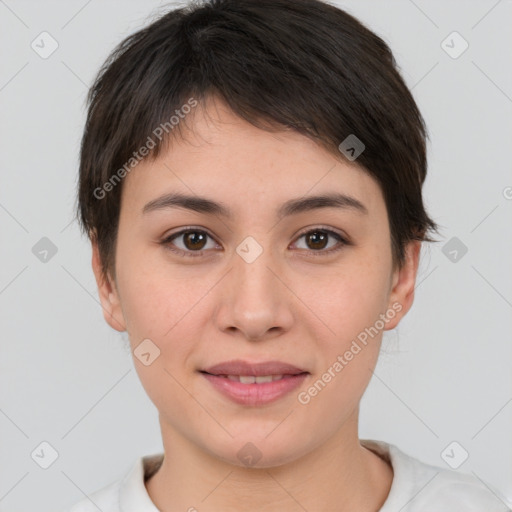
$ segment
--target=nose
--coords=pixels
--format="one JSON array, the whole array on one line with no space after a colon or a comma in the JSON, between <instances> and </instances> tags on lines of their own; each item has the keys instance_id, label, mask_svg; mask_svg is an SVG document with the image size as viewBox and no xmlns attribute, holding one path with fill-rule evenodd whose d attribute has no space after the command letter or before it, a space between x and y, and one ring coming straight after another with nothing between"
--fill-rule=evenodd
<instances>
[{"instance_id":1,"label":"nose","mask_svg":"<svg viewBox=\"0 0 512 512\"><path fill-rule=\"evenodd\" d=\"M265 250L254 259L245 257L242 251L233 255L233 262L231 270L222 281L221 295L219 305L216 312L216 319L218 326L222 331L234 334L238 333L240 337L252 341L258 341L278 336L290 329L294 321L293 300L293 294L290 290L283 266L274 260L270 251Z\"/></svg>"}]
</instances>

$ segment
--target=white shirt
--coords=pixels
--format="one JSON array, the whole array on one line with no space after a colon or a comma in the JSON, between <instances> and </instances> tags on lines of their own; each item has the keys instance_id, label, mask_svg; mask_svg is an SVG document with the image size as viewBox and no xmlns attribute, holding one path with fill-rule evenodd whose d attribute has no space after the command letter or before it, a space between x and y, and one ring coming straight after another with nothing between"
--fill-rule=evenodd
<instances>
[{"instance_id":1,"label":"white shirt","mask_svg":"<svg viewBox=\"0 0 512 512\"><path fill-rule=\"evenodd\" d=\"M391 489L385 502L378 512L512 512L492 486L485 485L474 476L426 464L408 455L393 445L382 441L360 439L360 443L390 463L394 472ZM75 504L68 512L111 512L160 512L151 500L145 487L144 480L157 471L164 454L155 454L138 458L134 466L124 477L93 493L87 498Z\"/></svg>"}]
</instances>

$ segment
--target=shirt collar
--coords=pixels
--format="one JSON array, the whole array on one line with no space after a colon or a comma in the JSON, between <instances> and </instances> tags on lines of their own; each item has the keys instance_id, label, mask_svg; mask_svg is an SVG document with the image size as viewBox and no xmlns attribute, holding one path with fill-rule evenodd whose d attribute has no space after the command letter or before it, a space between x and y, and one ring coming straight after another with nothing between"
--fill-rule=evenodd
<instances>
[{"instance_id":1,"label":"shirt collar","mask_svg":"<svg viewBox=\"0 0 512 512\"><path fill-rule=\"evenodd\" d=\"M145 485L145 476L153 473L159 466L163 459L163 453L144 456L138 458L132 470L125 476L121 482L119 492L119 507L122 512L160 512L150 498Z\"/></svg>"},{"instance_id":2,"label":"shirt collar","mask_svg":"<svg viewBox=\"0 0 512 512\"><path fill-rule=\"evenodd\" d=\"M393 469L393 479L391 488L385 502L379 512L394 512L404 495L412 494L418 485L415 477L420 476L415 474L417 470L415 461L405 454L395 446L386 442L367 439L360 439L360 444L378 455L391 465ZM121 480L119 492L119 504L121 512L160 512L150 498L145 485L145 478L149 478L159 467L164 457L163 452L138 458L135 464L128 474ZM430 468L435 476L434 468Z\"/></svg>"}]
</instances>

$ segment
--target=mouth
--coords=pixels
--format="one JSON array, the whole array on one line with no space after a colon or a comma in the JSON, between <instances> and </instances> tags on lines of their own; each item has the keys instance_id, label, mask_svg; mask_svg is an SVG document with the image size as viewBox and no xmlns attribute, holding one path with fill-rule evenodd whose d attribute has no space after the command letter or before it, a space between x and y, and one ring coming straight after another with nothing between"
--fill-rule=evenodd
<instances>
[{"instance_id":1,"label":"mouth","mask_svg":"<svg viewBox=\"0 0 512 512\"><path fill-rule=\"evenodd\" d=\"M251 363L240 360L235 360L215 365L199 372L214 386L212 387L234 402L241 405L258 406L273 402L283 397L302 384L310 372L293 365L277 361L270 361L259 363Z\"/></svg>"},{"instance_id":2,"label":"mouth","mask_svg":"<svg viewBox=\"0 0 512 512\"><path fill-rule=\"evenodd\" d=\"M284 379L295 377L297 375L301 375L309 373L307 372L302 372L298 374L287 374L265 375L234 375L216 374L212 374L201 370L201 373L217 377L226 378L232 381L239 382L243 384L260 384L267 383Z\"/></svg>"},{"instance_id":3,"label":"mouth","mask_svg":"<svg viewBox=\"0 0 512 512\"><path fill-rule=\"evenodd\" d=\"M243 360L237 359L216 364L216 365L200 370L201 372L210 374L210 375L242 377L277 377L276 379L289 375L297 375L303 373L310 373L304 369L291 364L280 361L269 361L253 363Z\"/></svg>"}]
</instances>

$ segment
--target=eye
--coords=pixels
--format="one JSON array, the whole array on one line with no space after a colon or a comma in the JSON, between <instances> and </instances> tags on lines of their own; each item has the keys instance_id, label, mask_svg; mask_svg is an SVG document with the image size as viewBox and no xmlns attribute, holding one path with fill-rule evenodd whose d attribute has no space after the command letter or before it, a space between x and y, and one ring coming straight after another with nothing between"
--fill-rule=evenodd
<instances>
[{"instance_id":1,"label":"eye","mask_svg":"<svg viewBox=\"0 0 512 512\"><path fill-rule=\"evenodd\" d=\"M197 229L188 228L172 235L164 239L161 243L163 245L170 250L181 255L195 257L203 255L202 251L208 248L205 243L208 238L213 238L205 231ZM177 247L173 240L179 240L181 239L184 246L183 249Z\"/></svg>"},{"instance_id":2,"label":"eye","mask_svg":"<svg viewBox=\"0 0 512 512\"><path fill-rule=\"evenodd\" d=\"M210 234L203 230L192 228L186 228L165 238L160 243L167 249L180 255L194 257L203 256L203 251L216 247L207 247L207 242L208 238L213 239ZM315 256L320 255L328 255L338 251L351 243L338 233L332 230L318 227L320 228L310 229L299 236L297 240L304 238L308 246L304 249ZM325 249L329 247L328 242L329 238L337 240L338 244L334 244L334 248ZM175 240L181 241L182 247L177 244Z\"/></svg>"},{"instance_id":3,"label":"eye","mask_svg":"<svg viewBox=\"0 0 512 512\"><path fill-rule=\"evenodd\" d=\"M315 228L305 232L299 236L298 240L305 238L306 248L304 248L315 256L331 254L340 250L345 246L350 244L347 240L338 233L332 230L323 228ZM338 241L338 244L334 244L334 248L325 249L328 245L329 238L333 238Z\"/></svg>"}]
</instances>

